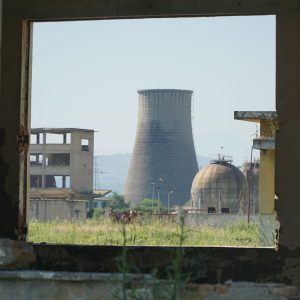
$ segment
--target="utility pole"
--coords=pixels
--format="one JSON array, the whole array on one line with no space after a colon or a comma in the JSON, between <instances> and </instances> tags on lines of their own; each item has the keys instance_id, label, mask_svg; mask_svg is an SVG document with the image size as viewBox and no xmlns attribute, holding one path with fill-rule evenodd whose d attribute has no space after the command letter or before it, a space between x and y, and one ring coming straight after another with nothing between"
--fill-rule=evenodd
<instances>
[{"instance_id":1,"label":"utility pole","mask_svg":"<svg viewBox=\"0 0 300 300\"><path fill-rule=\"evenodd\" d=\"M153 182L151 183L152 189L152 213L154 209L154 199L155 187L155 183Z\"/></svg>"},{"instance_id":2,"label":"utility pole","mask_svg":"<svg viewBox=\"0 0 300 300\"><path fill-rule=\"evenodd\" d=\"M167 195L168 205L167 203L168 209L168 214L170 213L170 209L171 195L173 192L170 187L169 183L164 178L160 177L159 180L160 181L166 184L168 189Z\"/></svg>"},{"instance_id":3,"label":"utility pole","mask_svg":"<svg viewBox=\"0 0 300 300\"><path fill-rule=\"evenodd\" d=\"M253 161L252 163L253 157L253 146L251 146L251 150L250 165L248 173L248 213L247 211L248 215L247 220L249 225L250 222L250 210L251 194L252 183L253 173Z\"/></svg>"},{"instance_id":4,"label":"utility pole","mask_svg":"<svg viewBox=\"0 0 300 300\"><path fill-rule=\"evenodd\" d=\"M160 188L161 187L157 186L157 191L158 205L158 213L160 213Z\"/></svg>"}]
</instances>

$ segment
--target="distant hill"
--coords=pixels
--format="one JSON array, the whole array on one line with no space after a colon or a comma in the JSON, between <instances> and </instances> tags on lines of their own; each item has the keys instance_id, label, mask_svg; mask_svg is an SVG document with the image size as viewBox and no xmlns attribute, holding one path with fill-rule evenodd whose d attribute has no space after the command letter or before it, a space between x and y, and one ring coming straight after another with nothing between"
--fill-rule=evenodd
<instances>
[{"instance_id":1,"label":"distant hill","mask_svg":"<svg viewBox=\"0 0 300 300\"><path fill-rule=\"evenodd\" d=\"M122 194L125 183L126 178L128 171L131 158L131 154L115 154L113 155L109 155L95 156L94 161L94 181L96 184L96 188L109 189ZM209 158L203 156L197 155L198 164L200 169L204 166L209 163Z\"/></svg>"},{"instance_id":2,"label":"distant hill","mask_svg":"<svg viewBox=\"0 0 300 300\"><path fill-rule=\"evenodd\" d=\"M110 155L94 156L94 178L96 174L96 188L106 189L110 189L116 192L121 193L123 190L131 158L131 154L113 154L115 155Z\"/></svg>"}]
</instances>

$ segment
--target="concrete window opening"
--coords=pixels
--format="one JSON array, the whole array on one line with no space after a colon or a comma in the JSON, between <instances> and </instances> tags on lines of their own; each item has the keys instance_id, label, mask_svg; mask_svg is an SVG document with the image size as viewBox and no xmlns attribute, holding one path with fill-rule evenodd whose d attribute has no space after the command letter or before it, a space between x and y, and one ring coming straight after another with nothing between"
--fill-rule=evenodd
<instances>
[{"instance_id":1,"label":"concrete window opening","mask_svg":"<svg viewBox=\"0 0 300 300\"><path fill-rule=\"evenodd\" d=\"M70 153L52 153L46 155L46 166L69 166L70 164Z\"/></svg>"},{"instance_id":2,"label":"concrete window opening","mask_svg":"<svg viewBox=\"0 0 300 300\"><path fill-rule=\"evenodd\" d=\"M68 175L46 175L45 178L45 187L48 188L55 188L59 189L66 188L70 188L70 176Z\"/></svg>"},{"instance_id":3,"label":"concrete window opening","mask_svg":"<svg viewBox=\"0 0 300 300\"><path fill-rule=\"evenodd\" d=\"M66 144L71 144L71 133L66 133L65 136L65 140Z\"/></svg>"},{"instance_id":4,"label":"concrete window opening","mask_svg":"<svg viewBox=\"0 0 300 300\"><path fill-rule=\"evenodd\" d=\"M62 134L50 133L46 133L46 144L63 144L64 142L64 135Z\"/></svg>"},{"instance_id":5,"label":"concrete window opening","mask_svg":"<svg viewBox=\"0 0 300 300\"><path fill-rule=\"evenodd\" d=\"M43 162L43 154L36 153L32 153L31 155L30 153L30 166L42 166Z\"/></svg>"},{"instance_id":6,"label":"concrete window opening","mask_svg":"<svg viewBox=\"0 0 300 300\"><path fill-rule=\"evenodd\" d=\"M28 110L30 106L29 95L30 66L31 22L37 21L103 19L120 18L178 17L182 16L197 17L260 15L276 15L276 60L277 66L276 75L277 109L280 127L276 140L276 209L281 224L278 252L269 249L203 248L184 249L189 252L185 262L199 282L222 283L228 280L262 282L263 286L270 298L279 298L282 290L282 285L269 288L266 283L270 282L299 285L299 251L300 247L298 185L300 159L297 153L298 145L297 140L299 124L300 70L300 41L299 37L300 23L300 9L297 1L286 0L282 1L189 1L185 0L167 1L93 1L85 0L57 1L45 0L41 6L27 0L19 1L3 0L2 25L1 98L0 120L1 124L1 166L9 166L9 172L1 172L1 182L5 182L5 187L1 187L1 201L1 211L5 213L1 219L1 238L25 239L26 227L26 189L18 186L26 182L27 174L23 172L22 167L26 169L29 159L25 159L26 149L22 144L26 139L26 131L30 132L30 123ZM55 245L43 245L31 244L37 256L38 263L33 263L32 267L36 270L100 271L107 272L117 271L115 260L122 254L117 247L85 247ZM167 269L172 262L172 256L165 248L153 247L140 247L133 249L129 247L130 257L136 268L149 273L153 264L159 269ZM246 297L251 298L248 287L252 288L250 293L256 289L257 285L246 285L247 293ZM231 286L225 285L225 290L233 291ZM22 268L26 262L22 255L21 262ZM6 132L6 141L2 137L2 132ZM14 205L6 204L17 203L18 212ZM21 177L16 176L21 171ZM8 286L7 291L12 291Z\"/></svg>"},{"instance_id":7,"label":"concrete window opening","mask_svg":"<svg viewBox=\"0 0 300 300\"><path fill-rule=\"evenodd\" d=\"M30 143L33 144L43 144L43 134L41 133L32 133L30 136Z\"/></svg>"},{"instance_id":8,"label":"concrete window opening","mask_svg":"<svg viewBox=\"0 0 300 300\"><path fill-rule=\"evenodd\" d=\"M207 217L219 228L225 224L216 221L249 223L258 225L260 221L258 206L258 179L251 186L252 197L248 197L250 177L249 168L245 167L245 173L240 170L247 160L251 165L250 152L255 132L255 124L234 120L234 110L274 109L275 95L275 31L275 17L212 18L207 20L200 18L180 18L176 19L97 21L72 23L55 22L47 24L34 24L33 51L33 63L38 71L43 59L49 75L55 70L57 77L52 83L58 87L62 81L61 74L69 74L65 90L52 89L57 93L42 104L47 113L59 105L63 109L55 110L57 124L71 123L82 128L88 124L101 132L95 140L97 152L93 158L94 141L79 128L45 128L47 152L45 173L49 177L44 186L62 188L68 186L67 181L64 185L61 179L53 179L52 174L71 174L71 192L88 202L87 216L90 207L104 207L103 203L108 200L96 196L100 189L112 190L124 196L125 203L134 209L143 201L149 206L155 218L162 220L169 219L173 221L182 214L188 224L208 224ZM46 47L38 46L44 29L52 40L53 36L66 43L56 32L61 25L61 33L67 23L66 29L72 31L72 26L77 26L84 32L103 32L103 44L99 48L94 39L85 34L86 41L68 40L73 50L67 55L50 50L58 59L54 66L47 64L47 58L41 59ZM34 92L32 117L39 130L42 124L56 125L35 109L47 96L47 78L42 82L38 72L34 70L32 79ZM89 41L93 46L94 61L86 64L86 69L81 65L74 49L79 49ZM218 168L196 183L196 190L192 191L192 183L199 169L204 170L207 165ZM147 32L142 38L155 41L156 48L148 54L147 40L141 42L141 32ZM122 48L115 39L111 44L110 32L122 32ZM55 148L50 149L49 134L60 135ZM130 83L112 90L112 77L115 86L122 86L126 77ZM63 107L72 107L72 116L66 115ZM129 152L125 164L121 159L121 152ZM155 130L165 127L166 133L155 134ZM253 163L261 155L253 150ZM225 166L221 180L216 174ZM69 70L57 72L65 63ZM89 80L86 70L96 75ZM219 32L224 26L228 29L223 35ZM152 171L166 165L163 171ZM70 150L70 156L66 161L65 154ZM92 187L83 183L92 180ZM187 32L195 38L188 39ZM75 136L75 129L82 133ZM225 172L232 170L231 177ZM90 113L82 115L84 109ZM147 72L141 71L141 64ZM120 31L114 31L120 25ZM193 33L193 28L197 28L197 32ZM145 176L145 169L150 170ZM207 184L206 179L213 180Z\"/></svg>"},{"instance_id":9,"label":"concrete window opening","mask_svg":"<svg viewBox=\"0 0 300 300\"><path fill-rule=\"evenodd\" d=\"M33 188L41 188L42 186L42 176L40 175L31 175L30 178L30 187Z\"/></svg>"},{"instance_id":10,"label":"concrete window opening","mask_svg":"<svg viewBox=\"0 0 300 300\"><path fill-rule=\"evenodd\" d=\"M37 135L35 134L31 134L31 139L30 137L31 143L32 144L37 144Z\"/></svg>"},{"instance_id":11,"label":"concrete window opening","mask_svg":"<svg viewBox=\"0 0 300 300\"><path fill-rule=\"evenodd\" d=\"M81 139L81 150L84 151L89 151L89 140L87 139Z\"/></svg>"},{"instance_id":12,"label":"concrete window opening","mask_svg":"<svg viewBox=\"0 0 300 300\"><path fill-rule=\"evenodd\" d=\"M71 186L71 177L69 176L64 176L63 180L64 180L63 184L65 188L69 189Z\"/></svg>"}]
</instances>

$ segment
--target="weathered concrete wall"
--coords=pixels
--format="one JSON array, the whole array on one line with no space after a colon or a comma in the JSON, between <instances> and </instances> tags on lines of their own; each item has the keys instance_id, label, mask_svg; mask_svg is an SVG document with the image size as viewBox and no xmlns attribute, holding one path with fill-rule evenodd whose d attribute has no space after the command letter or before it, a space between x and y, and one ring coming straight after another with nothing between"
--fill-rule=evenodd
<instances>
[{"instance_id":1,"label":"weathered concrete wall","mask_svg":"<svg viewBox=\"0 0 300 300\"><path fill-rule=\"evenodd\" d=\"M126 286L122 289L123 280L121 274L112 275L108 274L86 273L48 272L6 272L2 271L0 274L0 292L2 300L37 299L50 300L54 299L61 300L72 300L95 299L103 300L124 299L132 300L137 299L172 299L173 286L171 282L153 279L149 276L141 277L128 274L126 280ZM259 284L243 282L229 282L226 284L217 284L213 285L205 284L187 284L184 289L178 290L176 299L181 300L233 300L262 300L266 299L275 300L299 299L299 288L292 286L286 286L279 284ZM125 298L123 293L127 293Z\"/></svg>"},{"instance_id":2,"label":"weathered concrete wall","mask_svg":"<svg viewBox=\"0 0 300 300\"><path fill-rule=\"evenodd\" d=\"M279 129L276 138L276 163L275 172L276 194L279 199L275 207L281 224L279 244L286 245L291 248L300 247L300 237L299 233L300 217L300 201L298 201L299 189L300 163L300 157L298 153L300 141L294 138L300 136L300 104L299 100L300 94L300 9L299 2L296 9L287 13L278 14L276 18L276 43L277 51L276 62L277 66L276 75L276 106L279 118Z\"/></svg>"},{"instance_id":3,"label":"weathered concrete wall","mask_svg":"<svg viewBox=\"0 0 300 300\"><path fill-rule=\"evenodd\" d=\"M188 275L191 281L203 283L223 283L229 280L238 281L271 282L300 285L300 249L292 251L282 247L276 251L274 248L256 248L250 249L246 248L226 247L185 247L184 249L182 273ZM37 262L31 267L37 270L75 271L97 272L119 272L118 260L121 256L123 251L121 246L85 246L63 245L33 245L37 258ZM174 262L178 248L176 247L127 247L127 261L130 272L152 273L155 269L160 278L166 278L170 267Z\"/></svg>"},{"instance_id":4,"label":"weathered concrete wall","mask_svg":"<svg viewBox=\"0 0 300 300\"><path fill-rule=\"evenodd\" d=\"M73 132L71 136L71 144L72 148L71 153L71 188L77 191L84 193L92 193L93 189L93 164L94 142L94 132ZM88 139L89 143L89 151L81 151L81 139Z\"/></svg>"},{"instance_id":5,"label":"weathered concrete wall","mask_svg":"<svg viewBox=\"0 0 300 300\"><path fill-rule=\"evenodd\" d=\"M276 14L277 46L276 94L277 112L279 116L279 129L276 142L276 194L279 198L275 208L281 224L279 239L279 251L260 249L193 249L186 264L199 278L218 281L217 270L221 270L221 279L230 278L241 280L291 282L300 285L300 241L299 228L300 202L298 201L300 168L300 156L298 155L300 130L300 12L299 0L254 0L250 1L240 0L213 0L209 1L195 0L161 0L157 1L143 0L106 1L92 0L3 0L2 46L1 61L0 134L0 236L16 238L17 234L15 230L18 223L18 208L25 205L21 194L25 192L20 189L20 170L24 170L26 154L26 129L30 128L26 111L30 104L27 100L22 102L28 93L26 86L26 77L30 68L28 62L24 59L27 55L28 48L22 46L26 40L26 29L22 37L22 20L51 20L100 19L130 17L218 16L223 15ZM115 259L121 252L110 248L68 247L34 246L39 258L36 267L53 269L64 268L71 270L89 268L97 271L105 269L116 270ZM136 260L135 265L144 270L152 268L158 261L162 269L167 267L172 257L164 248L138 248L130 253ZM195 270L189 265L189 261L199 264Z\"/></svg>"},{"instance_id":6,"label":"weathered concrete wall","mask_svg":"<svg viewBox=\"0 0 300 300\"><path fill-rule=\"evenodd\" d=\"M1 106L0 113L0 199L1 203L0 216L0 237L15 237L15 229L17 224L18 214L19 188L19 153L16 138L18 135L20 120L19 111L20 113L20 87L21 43L21 28L20 23L15 23L15 26L11 25L9 21L3 16L6 14L1 14L1 71L1 93L0 102ZM2 86L9 86L10 81L14 83L5 91ZM13 34L17 41L17 45L11 40ZM7 66L11 63L15 65L12 69ZM5 34L3 28L8 29ZM9 43L8 47L2 46ZM14 48L10 51L8 48ZM2 12L6 9L3 8ZM10 94L11 98L7 95Z\"/></svg>"},{"instance_id":7,"label":"weathered concrete wall","mask_svg":"<svg viewBox=\"0 0 300 300\"><path fill-rule=\"evenodd\" d=\"M204 225L216 227L223 227L223 226L241 222L247 222L247 215L229 214L189 214L184 216L184 223L187 225L193 225L197 226ZM262 219L265 219L270 221L270 226L271 224L275 225L275 215L251 215L250 218L250 222L254 222L255 223L260 224Z\"/></svg>"},{"instance_id":8,"label":"weathered concrete wall","mask_svg":"<svg viewBox=\"0 0 300 300\"><path fill-rule=\"evenodd\" d=\"M30 213L29 218L42 221L63 220L86 220L86 201L76 201L60 199L45 200L31 199L30 202Z\"/></svg>"}]
</instances>

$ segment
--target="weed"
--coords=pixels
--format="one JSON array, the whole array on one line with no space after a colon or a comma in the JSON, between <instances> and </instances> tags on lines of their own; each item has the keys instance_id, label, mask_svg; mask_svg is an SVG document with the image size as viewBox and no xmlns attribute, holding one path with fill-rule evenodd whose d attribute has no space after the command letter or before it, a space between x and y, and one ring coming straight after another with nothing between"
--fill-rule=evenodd
<instances>
[{"instance_id":1,"label":"weed","mask_svg":"<svg viewBox=\"0 0 300 300\"><path fill-rule=\"evenodd\" d=\"M72 244L107 245L122 245L122 227L125 226L127 234L127 244L133 246L178 246L178 226L171 222L154 220L150 218L143 221L143 224L128 224L124 225L111 222L110 220L103 217L98 220L90 220L78 222L59 221L45 222L31 221L29 225L29 240L36 243L45 242L49 243ZM253 223L246 225L239 223L235 223L221 228L216 228L209 226L192 226L184 225L184 231L188 232L182 242L184 246L217 246L221 245L226 246L258 247L264 245L259 233L260 231L259 226Z\"/></svg>"}]
</instances>

